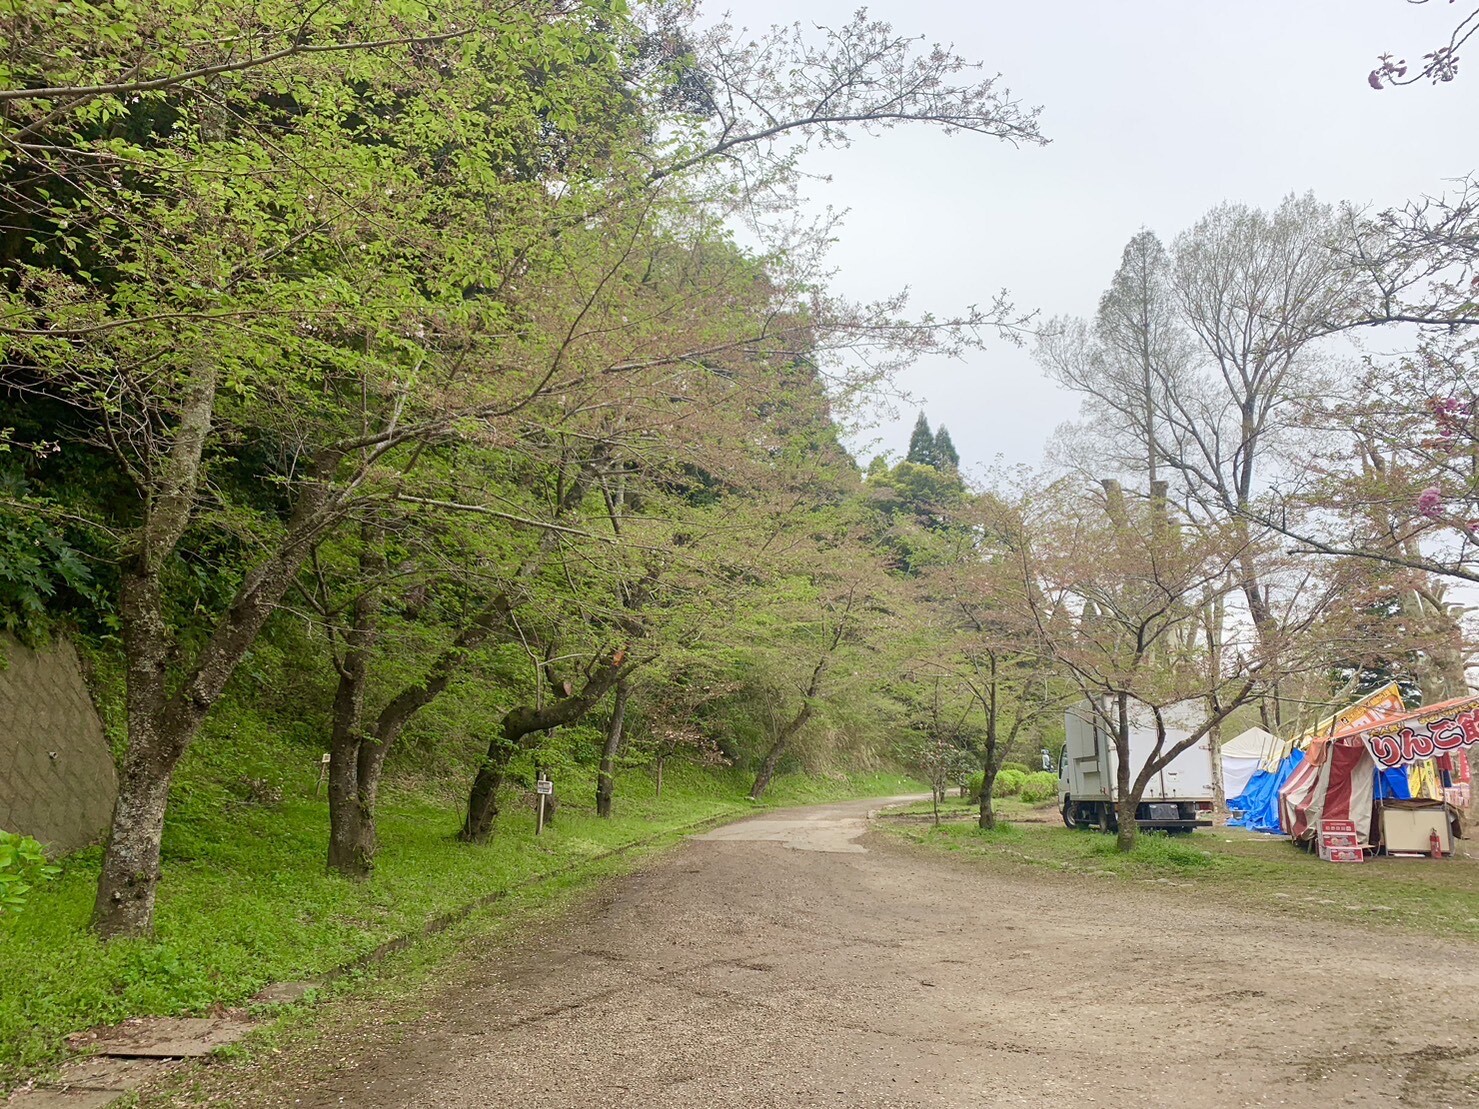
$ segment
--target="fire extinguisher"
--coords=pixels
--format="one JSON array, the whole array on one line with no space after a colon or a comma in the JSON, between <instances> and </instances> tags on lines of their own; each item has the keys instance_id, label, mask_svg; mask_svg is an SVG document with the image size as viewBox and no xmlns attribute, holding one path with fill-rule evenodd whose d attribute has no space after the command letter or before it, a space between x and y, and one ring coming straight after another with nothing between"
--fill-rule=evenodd
<instances>
[{"instance_id":1,"label":"fire extinguisher","mask_svg":"<svg viewBox=\"0 0 1479 1109\"><path fill-rule=\"evenodd\" d=\"M1436 829L1430 830L1430 854L1433 859L1438 860L1443 858L1442 842Z\"/></svg>"}]
</instances>

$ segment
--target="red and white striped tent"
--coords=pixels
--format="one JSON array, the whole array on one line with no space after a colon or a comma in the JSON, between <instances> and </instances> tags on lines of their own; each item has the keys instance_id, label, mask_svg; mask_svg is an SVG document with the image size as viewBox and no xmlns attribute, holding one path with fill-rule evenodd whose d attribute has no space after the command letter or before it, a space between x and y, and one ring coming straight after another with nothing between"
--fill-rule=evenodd
<instances>
[{"instance_id":1,"label":"red and white striped tent","mask_svg":"<svg viewBox=\"0 0 1479 1109\"><path fill-rule=\"evenodd\" d=\"M1303 760L1280 789L1279 803L1281 825L1297 843L1314 840L1321 820L1348 820L1354 823L1361 843L1368 846L1373 802L1375 765L1365 747L1358 739L1341 736L1312 742Z\"/></svg>"},{"instance_id":2,"label":"red and white striped tent","mask_svg":"<svg viewBox=\"0 0 1479 1109\"><path fill-rule=\"evenodd\" d=\"M1361 843L1369 847L1375 778L1378 769L1392 769L1437 759L1453 774L1468 775L1466 749L1479 744L1479 697L1466 697L1363 723L1327 738L1312 740L1305 759L1280 789L1280 814L1284 829L1297 842L1314 840L1321 820L1348 820L1355 824Z\"/></svg>"}]
</instances>

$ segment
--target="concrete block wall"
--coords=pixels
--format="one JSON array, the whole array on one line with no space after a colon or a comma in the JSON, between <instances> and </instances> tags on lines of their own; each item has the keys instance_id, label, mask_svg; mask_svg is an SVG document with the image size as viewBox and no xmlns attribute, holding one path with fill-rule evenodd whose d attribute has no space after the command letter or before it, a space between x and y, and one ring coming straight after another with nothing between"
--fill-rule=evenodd
<instances>
[{"instance_id":1,"label":"concrete block wall","mask_svg":"<svg viewBox=\"0 0 1479 1109\"><path fill-rule=\"evenodd\" d=\"M89 695L75 649L60 638L40 651L25 647L9 635L0 632L0 655L5 661L0 673L0 828L33 836L55 854L62 854L100 840L107 829L116 792L116 774L100 720Z\"/></svg>"}]
</instances>

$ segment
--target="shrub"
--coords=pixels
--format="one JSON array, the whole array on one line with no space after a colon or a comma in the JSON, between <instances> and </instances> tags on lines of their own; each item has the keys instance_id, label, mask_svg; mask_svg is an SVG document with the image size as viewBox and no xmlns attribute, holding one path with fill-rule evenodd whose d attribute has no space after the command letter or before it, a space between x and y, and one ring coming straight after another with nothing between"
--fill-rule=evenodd
<instances>
[{"instance_id":1,"label":"shrub","mask_svg":"<svg viewBox=\"0 0 1479 1109\"><path fill-rule=\"evenodd\" d=\"M0 830L0 917L20 912L24 908L28 892L38 883L50 880L60 873L60 868L47 864L40 844L32 838Z\"/></svg>"},{"instance_id":2,"label":"shrub","mask_svg":"<svg viewBox=\"0 0 1479 1109\"><path fill-rule=\"evenodd\" d=\"M1031 774L1018 768L1021 764L1004 764L997 774L993 790L993 797L1000 798L1016 796ZM969 779L968 796L973 803L979 803L984 777L981 772L977 772Z\"/></svg>"},{"instance_id":3,"label":"shrub","mask_svg":"<svg viewBox=\"0 0 1479 1109\"><path fill-rule=\"evenodd\" d=\"M984 774L978 771L970 776L967 785L967 795L971 803L978 804L984 783Z\"/></svg>"},{"instance_id":4,"label":"shrub","mask_svg":"<svg viewBox=\"0 0 1479 1109\"><path fill-rule=\"evenodd\" d=\"M1027 775L1021 786L1019 795L1022 801L1031 804L1036 804L1056 798L1058 790L1058 777L1051 772L1041 771Z\"/></svg>"},{"instance_id":5,"label":"shrub","mask_svg":"<svg viewBox=\"0 0 1479 1109\"><path fill-rule=\"evenodd\" d=\"M1022 762L1014 761L1007 761L1002 763L1000 770L1005 771L1010 770L1018 772L1024 776L1034 773L1033 769Z\"/></svg>"},{"instance_id":6,"label":"shrub","mask_svg":"<svg viewBox=\"0 0 1479 1109\"><path fill-rule=\"evenodd\" d=\"M993 791L993 797L1010 797L1018 795L1029 776L1026 772L1004 767L998 772Z\"/></svg>"}]
</instances>

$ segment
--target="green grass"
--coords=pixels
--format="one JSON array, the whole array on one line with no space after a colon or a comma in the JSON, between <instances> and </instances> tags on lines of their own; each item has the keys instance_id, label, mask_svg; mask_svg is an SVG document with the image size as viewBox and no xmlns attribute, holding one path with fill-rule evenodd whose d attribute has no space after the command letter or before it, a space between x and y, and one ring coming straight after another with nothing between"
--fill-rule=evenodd
<instances>
[{"instance_id":1,"label":"green grass","mask_svg":"<svg viewBox=\"0 0 1479 1109\"><path fill-rule=\"evenodd\" d=\"M96 848L66 858L60 879L34 892L24 913L0 921L0 1086L14 1083L28 1069L57 1058L66 1033L131 1016L199 1012L216 1003L237 1004L270 982L314 978L483 895L506 890L619 848L707 820L738 816L757 808L745 796L748 779L675 765L667 770L662 799L655 798L650 775L636 770L619 775L613 820L595 817L592 775L573 771L559 781L561 807L553 828L535 838L532 811L508 800L491 843L481 846L460 845L453 839L461 818L457 795L391 790L380 818L381 849L373 879L359 886L325 874L327 802L313 796L313 774L308 768L284 784L281 802L256 804L219 784L237 779L197 766L176 792L167 826L154 939L100 943L87 930L100 854ZM766 807L915 790L917 785L897 776L778 778L766 798Z\"/></svg>"},{"instance_id":2,"label":"green grass","mask_svg":"<svg viewBox=\"0 0 1479 1109\"><path fill-rule=\"evenodd\" d=\"M956 821L974 818L978 811L977 803L958 797L954 790L939 806L941 821L949 820ZM1028 804L1015 797L994 799L993 808L998 818L1009 820L1030 812L1051 811L1052 805L1042 806ZM890 808L889 813L893 815L918 816L932 816L935 808L929 799Z\"/></svg>"},{"instance_id":3,"label":"green grass","mask_svg":"<svg viewBox=\"0 0 1479 1109\"><path fill-rule=\"evenodd\" d=\"M924 848L980 861L981 865L1067 872L1110 880L1156 882L1194 899L1368 926L1391 927L1446 938L1479 938L1479 860L1464 855L1442 862L1414 859L1374 859L1348 866L1326 863L1280 839L1232 829L1203 829L1189 835L1142 834L1131 854L1117 852L1114 837L1052 824L1053 814L1020 806L1002 806L1008 822L988 833L976 828L961 803L952 803L947 820L938 827L916 815L884 816L879 825L888 833Z\"/></svg>"}]
</instances>

